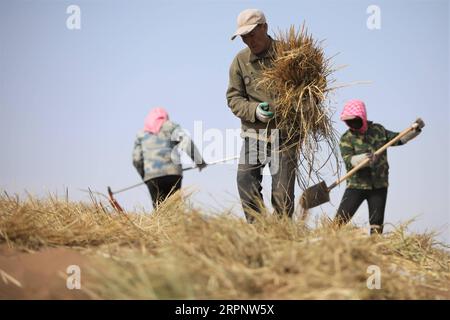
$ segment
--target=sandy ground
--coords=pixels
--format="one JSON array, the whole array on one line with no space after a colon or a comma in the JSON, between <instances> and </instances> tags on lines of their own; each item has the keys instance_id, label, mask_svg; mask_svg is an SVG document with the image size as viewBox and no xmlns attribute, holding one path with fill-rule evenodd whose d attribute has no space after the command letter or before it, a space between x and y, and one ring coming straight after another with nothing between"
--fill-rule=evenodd
<instances>
[{"instance_id":1,"label":"sandy ground","mask_svg":"<svg viewBox=\"0 0 450 320\"><path fill-rule=\"evenodd\" d=\"M81 272L81 287L83 284L83 270L87 265L87 258L78 252L74 250L63 248L52 248L33 253L24 252L16 249L12 249L3 244L0 247L0 299L88 299L88 295L81 290L69 290L67 287L67 278L71 275L66 272L68 266L73 265L79 265Z\"/></svg>"},{"instance_id":2,"label":"sandy ground","mask_svg":"<svg viewBox=\"0 0 450 320\"><path fill-rule=\"evenodd\" d=\"M4 244L0 244L0 299L62 299L66 300L79 299L89 299L90 297L82 290L71 290L67 288L67 279L70 275L66 271L68 266L73 265L79 265L81 272L81 286L88 281L88 277L85 272L89 267L89 258L75 250L67 248L51 248L32 253L10 248ZM442 299L450 300L450 282L449 287L438 290L423 286L421 290L428 292L430 296ZM270 299L275 297L266 297Z\"/></svg>"}]
</instances>

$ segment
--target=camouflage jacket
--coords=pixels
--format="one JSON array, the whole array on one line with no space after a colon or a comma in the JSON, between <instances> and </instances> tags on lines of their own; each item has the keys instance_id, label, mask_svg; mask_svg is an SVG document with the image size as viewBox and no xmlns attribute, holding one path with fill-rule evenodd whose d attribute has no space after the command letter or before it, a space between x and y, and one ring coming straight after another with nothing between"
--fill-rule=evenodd
<instances>
[{"instance_id":1,"label":"camouflage jacket","mask_svg":"<svg viewBox=\"0 0 450 320\"><path fill-rule=\"evenodd\" d=\"M351 163L351 157L355 155L374 152L398 135L399 133L386 130L382 125L368 121L368 130L363 134L348 129L342 136L340 142L340 147L341 155L344 161L347 171L350 171L353 167ZM366 167L359 170L351 177L347 181L347 188L363 189L370 190L372 189L388 187L388 182L389 168L387 156L387 151L384 151L376 163L372 166ZM400 141L393 146L402 145Z\"/></svg>"},{"instance_id":2,"label":"camouflage jacket","mask_svg":"<svg viewBox=\"0 0 450 320\"><path fill-rule=\"evenodd\" d=\"M152 134L143 130L138 133L135 141L133 153L133 164L141 177L146 181L155 178L168 175L182 175L182 167L178 150L179 148L186 152L196 164L203 161L200 154L190 138L184 133L179 125L168 120L163 125L158 134Z\"/></svg>"},{"instance_id":3,"label":"camouflage jacket","mask_svg":"<svg viewBox=\"0 0 450 320\"><path fill-rule=\"evenodd\" d=\"M254 55L248 47L240 51L234 59L230 67L229 74L229 83L226 95L228 105L231 110L241 121L242 136L249 136L254 135L258 132L263 132L267 127L271 129L275 128L275 121L271 121L267 124L259 121L255 115L257 106L262 102L268 102L272 112L274 107L273 97L265 90L257 86L258 80L261 74L262 65L269 66L273 58L273 46L274 40L272 40L270 48L265 53L260 56Z\"/></svg>"}]
</instances>

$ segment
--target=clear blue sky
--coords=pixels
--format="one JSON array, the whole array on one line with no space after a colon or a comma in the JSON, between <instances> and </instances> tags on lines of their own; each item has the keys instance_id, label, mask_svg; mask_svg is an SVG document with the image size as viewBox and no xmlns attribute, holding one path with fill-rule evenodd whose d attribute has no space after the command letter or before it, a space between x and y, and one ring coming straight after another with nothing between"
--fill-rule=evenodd
<instances>
[{"instance_id":1,"label":"clear blue sky","mask_svg":"<svg viewBox=\"0 0 450 320\"><path fill-rule=\"evenodd\" d=\"M21 194L26 190L41 197L52 191L62 194L67 186L73 200L88 200L87 196L77 189L88 187L105 192L107 184L117 189L136 183L140 179L131 164L131 152L136 132L142 127L143 119L150 108L161 105L167 108L173 120L192 132L195 121L202 121L204 129L217 129L221 132L239 127L239 121L228 109L225 98L229 66L234 56L244 45L240 39L229 40L235 28L237 14L245 8L258 8L265 11L271 33L305 22L316 39L324 39L327 55L339 54L334 60L335 65L349 65L334 75L338 83L369 80L371 84L353 86L339 90L333 97L332 107L337 110L334 119L339 133L346 130L337 117L346 99L357 98L366 101L370 119L383 124L386 128L400 131L421 115L427 125L420 137L406 146L390 149L390 187L385 222L397 223L418 216L412 228L419 231L437 229L444 232L443 238L449 241L449 180L449 87L449 1L118 1L41 1L1 0L0 7L0 189ZM192 202L203 207L230 208L241 215L235 179L236 165L209 167L202 173L188 172L183 183L198 190ZM150 209L150 199L145 186L117 196L118 200L130 209L138 205ZM369 30L366 26L367 6L377 4L381 10L381 30ZM71 3L81 7L81 30L68 30L66 9ZM314 211L314 217L322 211L333 217L345 188L343 184L331 193L332 203ZM364 204L353 221L363 224L367 222L367 210ZM266 176L264 184L267 196L271 179ZM329 185L335 178L324 172Z\"/></svg>"}]
</instances>

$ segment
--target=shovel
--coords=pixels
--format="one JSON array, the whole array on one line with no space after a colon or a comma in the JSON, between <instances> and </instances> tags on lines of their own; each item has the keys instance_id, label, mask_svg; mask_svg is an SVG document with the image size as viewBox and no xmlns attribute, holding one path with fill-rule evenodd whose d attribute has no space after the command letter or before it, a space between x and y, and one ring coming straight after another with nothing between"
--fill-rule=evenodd
<instances>
[{"instance_id":1,"label":"shovel","mask_svg":"<svg viewBox=\"0 0 450 320\"><path fill-rule=\"evenodd\" d=\"M300 204L303 209L309 209L313 208L330 201L330 197L329 194L331 190L350 177L363 167L369 163L371 159L366 159L352 169L346 174L328 187L324 181L306 189L303 193L300 199ZM393 139L391 140L375 152L374 155L378 155L385 151L386 149L394 144L407 134L413 130L417 129L420 126L416 123L411 125L411 126L400 133Z\"/></svg>"}]
</instances>

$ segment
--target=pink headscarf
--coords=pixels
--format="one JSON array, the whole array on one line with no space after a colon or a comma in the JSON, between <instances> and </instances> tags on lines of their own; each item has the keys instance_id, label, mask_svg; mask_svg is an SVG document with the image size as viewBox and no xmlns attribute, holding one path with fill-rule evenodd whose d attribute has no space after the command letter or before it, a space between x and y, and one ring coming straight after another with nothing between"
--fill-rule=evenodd
<instances>
[{"instance_id":1,"label":"pink headscarf","mask_svg":"<svg viewBox=\"0 0 450 320\"><path fill-rule=\"evenodd\" d=\"M165 109L161 108L156 108L151 110L145 119L144 127L144 131L149 132L153 134L158 134L162 126L169 118L168 114Z\"/></svg>"},{"instance_id":2,"label":"pink headscarf","mask_svg":"<svg viewBox=\"0 0 450 320\"><path fill-rule=\"evenodd\" d=\"M363 134L367 131L368 127L367 118L367 114L365 105L363 101L354 99L355 100L351 100L346 103L342 112L340 118L342 121L354 119L356 117L362 118L361 119L363 124L361 128L357 130L358 132Z\"/></svg>"}]
</instances>

